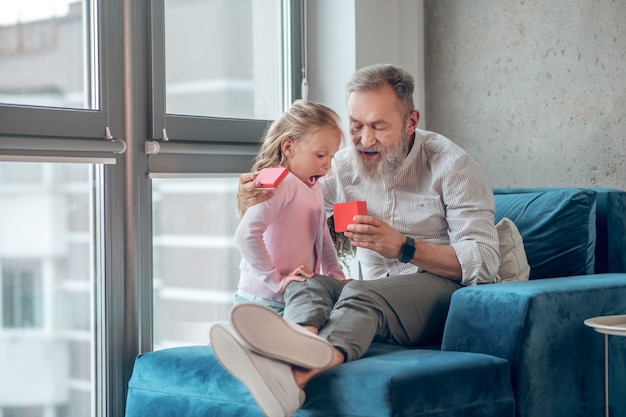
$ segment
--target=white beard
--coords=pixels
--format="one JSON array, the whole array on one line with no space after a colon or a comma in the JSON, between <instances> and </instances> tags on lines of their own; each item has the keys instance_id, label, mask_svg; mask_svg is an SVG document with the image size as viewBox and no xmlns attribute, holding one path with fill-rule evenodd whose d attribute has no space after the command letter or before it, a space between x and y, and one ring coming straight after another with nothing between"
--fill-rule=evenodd
<instances>
[{"instance_id":1,"label":"white beard","mask_svg":"<svg viewBox=\"0 0 626 417\"><path fill-rule=\"evenodd\" d=\"M378 146L367 148L357 145L353 147L358 168L360 174L371 180L378 180L389 181L394 177L406 158L409 150L409 145L408 136L403 132L401 139L396 147L388 149ZM379 152L381 158L377 161L370 161L363 158L361 151L372 151Z\"/></svg>"}]
</instances>

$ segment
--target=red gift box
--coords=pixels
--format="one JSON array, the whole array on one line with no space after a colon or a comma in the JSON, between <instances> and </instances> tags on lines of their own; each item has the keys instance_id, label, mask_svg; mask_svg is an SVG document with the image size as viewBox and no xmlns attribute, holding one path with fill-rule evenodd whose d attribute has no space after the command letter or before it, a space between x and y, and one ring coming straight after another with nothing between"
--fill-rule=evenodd
<instances>
[{"instance_id":1,"label":"red gift box","mask_svg":"<svg viewBox=\"0 0 626 417\"><path fill-rule=\"evenodd\" d=\"M260 188L265 189L274 189L287 174L288 173L288 169L284 167L274 167L272 168L266 168L262 169L256 178L255 182L256 181L260 183Z\"/></svg>"},{"instance_id":2,"label":"red gift box","mask_svg":"<svg viewBox=\"0 0 626 417\"><path fill-rule=\"evenodd\" d=\"M334 226L335 232L343 232L348 231L347 226L350 224L354 224L353 218L357 215L367 215L366 201L354 201L350 202L333 204L333 208Z\"/></svg>"}]
</instances>

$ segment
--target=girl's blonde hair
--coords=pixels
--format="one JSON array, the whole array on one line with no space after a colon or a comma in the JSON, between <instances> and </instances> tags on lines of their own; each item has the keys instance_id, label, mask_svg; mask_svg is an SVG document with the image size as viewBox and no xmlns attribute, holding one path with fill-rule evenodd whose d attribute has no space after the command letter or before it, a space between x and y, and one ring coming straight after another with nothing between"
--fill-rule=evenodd
<instances>
[{"instance_id":1,"label":"girl's blonde hair","mask_svg":"<svg viewBox=\"0 0 626 417\"><path fill-rule=\"evenodd\" d=\"M285 158L281 148L281 143L284 138L291 138L295 144L305 140L313 133L321 129L336 129L341 133L340 123L340 119L336 112L322 104L306 100L299 99L294 102L291 107L273 122L266 131L263 137L263 141L260 151L255 160L252 170L257 171L267 167L274 167L283 166Z\"/></svg>"}]
</instances>

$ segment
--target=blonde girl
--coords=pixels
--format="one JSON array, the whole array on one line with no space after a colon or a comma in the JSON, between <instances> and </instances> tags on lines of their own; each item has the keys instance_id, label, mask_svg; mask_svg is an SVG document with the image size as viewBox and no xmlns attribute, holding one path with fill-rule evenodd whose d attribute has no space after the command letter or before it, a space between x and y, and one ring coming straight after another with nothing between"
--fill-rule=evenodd
<instances>
[{"instance_id":1,"label":"blonde girl","mask_svg":"<svg viewBox=\"0 0 626 417\"><path fill-rule=\"evenodd\" d=\"M262 145L253 167L253 172L269 167L285 167L290 171L276 188L271 199L251 207L244 213L235 234L235 242L241 253L240 278L235 302L257 302L271 307L282 314L284 307L284 291L291 281L302 281L313 274L322 273L338 280L345 279L326 222L323 197L317 181L330 170L332 157L340 147L342 136L338 115L331 109L321 104L304 100L298 100L266 130Z\"/></svg>"}]
</instances>

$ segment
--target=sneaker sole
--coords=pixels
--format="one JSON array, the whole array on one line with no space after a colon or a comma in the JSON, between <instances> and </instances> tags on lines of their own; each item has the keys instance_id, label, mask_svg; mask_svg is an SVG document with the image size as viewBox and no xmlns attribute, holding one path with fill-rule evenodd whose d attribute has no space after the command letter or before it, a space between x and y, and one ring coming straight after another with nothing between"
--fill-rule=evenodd
<instances>
[{"instance_id":1,"label":"sneaker sole","mask_svg":"<svg viewBox=\"0 0 626 417\"><path fill-rule=\"evenodd\" d=\"M284 366L279 376L286 378L293 378L290 365L276 362L269 358L262 357L243 346L242 341L238 340L234 334L222 324L215 324L210 331L211 345L216 357L222 366L246 386L265 415L273 417L290 417L304 401L303 392L294 384L294 392L287 393L285 387L275 384L272 388L266 380L268 367L273 366L270 362L275 362L275 366ZM286 404L285 398L289 398L297 395L299 403L290 405Z\"/></svg>"},{"instance_id":2,"label":"sneaker sole","mask_svg":"<svg viewBox=\"0 0 626 417\"><path fill-rule=\"evenodd\" d=\"M334 350L328 341L295 324L286 321L272 309L256 303L242 303L234 306L231 310L231 323L238 333L250 347L262 355L278 359L291 364L309 369L319 369L327 367L332 363L334 356Z\"/></svg>"}]
</instances>

